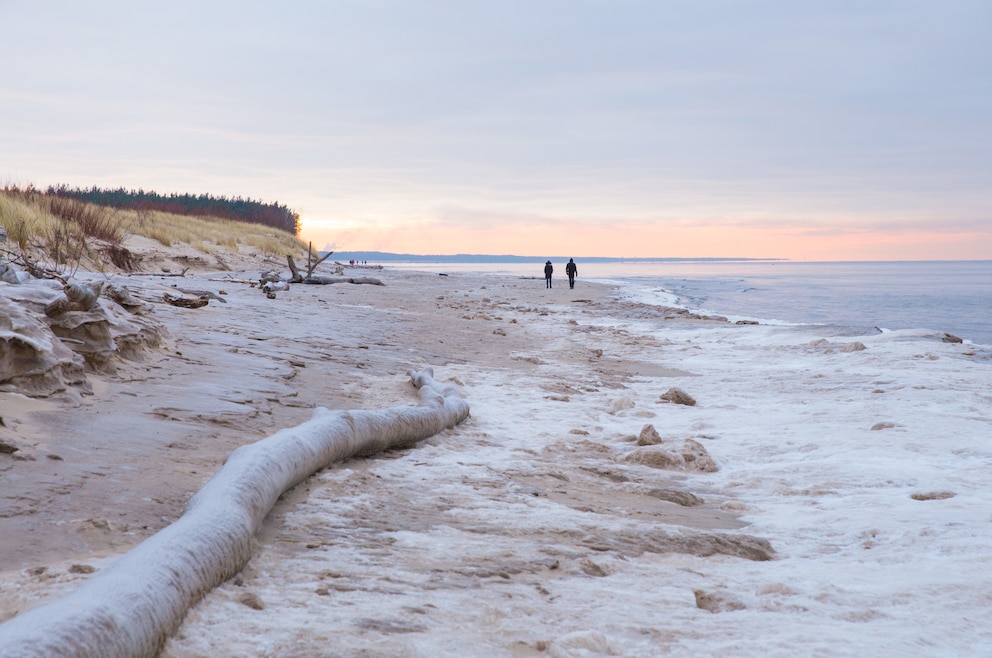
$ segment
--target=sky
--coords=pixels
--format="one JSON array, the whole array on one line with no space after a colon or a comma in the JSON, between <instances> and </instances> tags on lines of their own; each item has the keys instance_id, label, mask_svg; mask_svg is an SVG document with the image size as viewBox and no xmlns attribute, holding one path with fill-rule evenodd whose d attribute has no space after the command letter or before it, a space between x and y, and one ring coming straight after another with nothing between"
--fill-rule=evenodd
<instances>
[{"instance_id":1,"label":"sky","mask_svg":"<svg viewBox=\"0 0 992 658\"><path fill-rule=\"evenodd\" d=\"M191 2L0 0L0 184L61 184L247 197L286 205L302 214L302 238L321 248L427 254L475 253L556 256L789 258L811 260L992 259L992 3L981 1L847 0L811 3L780 0L652 0L355 1Z\"/></svg>"}]
</instances>

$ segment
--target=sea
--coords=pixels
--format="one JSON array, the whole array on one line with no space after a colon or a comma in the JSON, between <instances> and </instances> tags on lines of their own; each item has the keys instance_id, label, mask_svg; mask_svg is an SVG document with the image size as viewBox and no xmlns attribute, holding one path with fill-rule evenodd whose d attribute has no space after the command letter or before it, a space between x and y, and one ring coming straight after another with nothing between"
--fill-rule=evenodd
<instances>
[{"instance_id":1,"label":"sea","mask_svg":"<svg viewBox=\"0 0 992 658\"><path fill-rule=\"evenodd\" d=\"M587 263L577 258L579 289L583 278L618 285L626 297L649 303L672 305L732 319L796 325L828 325L840 332L869 332L916 329L945 332L978 345L992 345L992 260L976 261L822 262L767 260L620 260L598 259ZM439 272L475 272L543 278L544 259L536 258L531 262L441 262L407 261L387 262L386 266ZM564 259L552 259L557 285L567 290Z\"/></svg>"}]
</instances>

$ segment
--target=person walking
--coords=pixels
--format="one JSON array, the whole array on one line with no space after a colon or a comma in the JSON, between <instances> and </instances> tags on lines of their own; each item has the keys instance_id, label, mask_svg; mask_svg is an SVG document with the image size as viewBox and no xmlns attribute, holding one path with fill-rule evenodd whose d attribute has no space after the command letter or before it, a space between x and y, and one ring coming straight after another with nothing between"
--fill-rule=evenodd
<instances>
[{"instance_id":1,"label":"person walking","mask_svg":"<svg viewBox=\"0 0 992 658\"><path fill-rule=\"evenodd\" d=\"M569 284L570 288L574 288L574 284L577 273L577 267L572 258L570 258L568 263L566 266L566 273L569 280Z\"/></svg>"},{"instance_id":2,"label":"person walking","mask_svg":"<svg viewBox=\"0 0 992 658\"><path fill-rule=\"evenodd\" d=\"M552 288L552 278L553 268L552 263L549 259L545 264L544 271L546 282L546 288Z\"/></svg>"}]
</instances>

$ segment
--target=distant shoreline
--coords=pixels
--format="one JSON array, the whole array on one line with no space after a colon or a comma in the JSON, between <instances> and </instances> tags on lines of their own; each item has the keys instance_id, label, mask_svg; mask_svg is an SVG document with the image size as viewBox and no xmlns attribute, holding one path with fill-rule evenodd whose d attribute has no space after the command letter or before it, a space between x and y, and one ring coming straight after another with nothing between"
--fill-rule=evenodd
<instances>
[{"instance_id":1,"label":"distant shoreline","mask_svg":"<svg viewBox=\"0 0 992 658\"><path fill-rule=\"evenodd\" d=\"M474 263L487 264L510 263L542 263L549 259L555 262L566 261L570 258L575 258L584 263L795 263L813 264L836 263L946 263L992 262L992 259L974 259L952 260L943 259L895 260L802 260L780 257L613 257L569 256L533 256L481 254L456 254L450 255L428 254L412 254L374 251L333 251L334 259L338 261L360 261L418 263ZM323 255L328 251L319 251L318 254Z\"/></svg>"}]
</instances>

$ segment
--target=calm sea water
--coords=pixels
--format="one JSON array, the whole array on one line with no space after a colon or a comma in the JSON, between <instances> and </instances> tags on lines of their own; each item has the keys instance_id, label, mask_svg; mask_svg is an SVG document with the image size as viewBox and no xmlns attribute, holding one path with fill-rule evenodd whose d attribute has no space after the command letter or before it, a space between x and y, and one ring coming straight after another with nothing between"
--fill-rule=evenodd
<instances>
[{"instance_id":1,"label":"calm sea water","mask_svg":"<svg viewBox=\"0 0 992 658\"><path fill-rule=\"evenodd\" d=\"M928 329L944 331L978 344L992 345L992 261L837 262L747 261L656 261L584 263L578 258L579 288L583 278L608 281L629 287L631 295L643 300L654 298L660 303L674 297L679 305L692 309L739 318L802 324L831 325L861 329ZM393 263L389 266L441 272L471 271L542 277L543 260L537 258L533 264L511 263ZM564 282L564 262L554 262L557 280Z\"/></svg>"}]
</instances>

